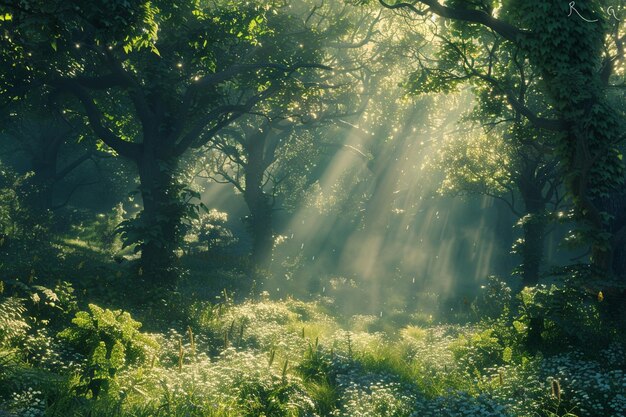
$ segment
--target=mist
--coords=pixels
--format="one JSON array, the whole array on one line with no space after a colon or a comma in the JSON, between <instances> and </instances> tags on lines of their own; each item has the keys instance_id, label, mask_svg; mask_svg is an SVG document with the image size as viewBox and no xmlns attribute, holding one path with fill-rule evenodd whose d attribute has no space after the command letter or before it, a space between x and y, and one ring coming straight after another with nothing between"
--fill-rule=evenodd
<instances>
[{"instance_id":1,"label":"mist","mask_svg":"<svg viewBox=\"0 0 626 417\"><path fill-rule=\"evenodd\" d=\"M445 0L252 0L0 1L0 416L326 417L503 416L536 417L621 416L625 413L626 361L626 210L624 32L618 0L573 5L557 1Z\"/></svg>"}]
</instances>

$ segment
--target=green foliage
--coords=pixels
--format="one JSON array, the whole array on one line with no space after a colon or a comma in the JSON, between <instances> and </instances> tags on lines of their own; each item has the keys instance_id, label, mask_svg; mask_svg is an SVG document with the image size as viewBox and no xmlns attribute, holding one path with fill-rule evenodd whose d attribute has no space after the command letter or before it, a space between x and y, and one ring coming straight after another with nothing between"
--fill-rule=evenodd
<instances>
[{"instance_id":1,"label":"green foliage","mask_svg":"<svg viewBox=\"0 0 626 417\"><path fill-rule=\"evenodd\" d=\"M44 112L60 110L69 126L87 122L101 142L96 146L113 157L122 156L138 167L143 212L124 221L122 206L74 228L79 241L108 259L120 248L117 225L125 245L154 255L133 272L153 280L142 268L174 260L182 241L211 250L234 239L221 212L206 213L198 191L189 186L196 171L181 165L184 152L211 144L216 156L200 159L244 194L251 188L271 213L275 203L292 211L302 208L302 225L285 215L284 239L301 250L285 249L285 273L252 283L241 270L249 269L238 258L228 259L236 268L222 272L228 261L187 253L180 262L193 261L195 282L184 275L177 290L126 285L121 272L91 258L81 259L50 232L50 213L32 210L38 191L33 173L17 174L0 165L0 292L13 295L0 300L0 414L32 416L189 417L226 416L442 417L617 416L626 414L626 368L623 339L611 316L620 306L608 305L609 289L624 287L604 278L607 268L597 261L619 245L621 200L624 183L622 114L607 97L602 65L616 63L615 77L623 77L619 50L623 29L605 21L593 26L567 16L567 2L528 0L442 0L441 4L484 19L486 13L520 27L519 37L506 40L478 23L431 17L422 2L412 2L425 16L386 17L375 1L299 1L22 0L0 4L0 105L3 119L19 118L16 101L46 96ZM413 315L402 305L411 295L397 295L402 280L386 267L386 253L415 246L434 230L426 223L419 234L400 236L392 222L378 221L406 210L425 211L430 203L411 201L419 188L393 171L419 165L419 152L408 151L419 120L432 144L450 111L429 115L434 94L456 92L469 83L478 104L466 118L497 128L457 135L441 147L438 164L445 177L440 191L510 197L530 182L540 194L529 196L520 224L525 231L543 225L546 195L559 194L561 168L574 203L575 239L593 246L592 255L600 268L551 285L526 288L514 301L507 285L491 276L472 308L480 323L462 326L437 324L430 313L444 304L424 288L413 299L421 310ZM325 305L354 316L333 318L315 302L270 301L270 295L312 290L317 283ZM513 107L511 96L540 118L561 119L563 134L541 134ZM311 268L318 244L293 243L325 229L335 229L323 240L335 254ZM365 258L350 259L360 246L345 245L347 232L358 240L371 222L373 231L393 235L395 240L364 240ZM318 277L327 263L364 265L354 279ZM161 334L147 335L129 313L93 305L99 294L123 305ZM401 78L411 94L432 94L422 101L398 100L386 86ZM264 300L239 302L228 290L215 301L215 289L235 285L240 299L248 284ZM489 257L456 250L456 240L440 248L441 257L472 258L484 265ZM76 280L80 292L64 281L53 288L41 275L59 266L75 271L47 277ZM425 272L407 260L411 273L448 272L424 256ZM577 9L594 17L607 2L590 1ZM339 147L364 161L357 165L328 151ZM305 224L308 208L328 216L328 228L315 218ZM538 330L541 341L531 356L524 343ZM415 66L391 57L425 57ZM527 238L518 249L543 247ZM305 289L302 270L316 279ZM336 71L316 71L319 63L332 65ZM187 332L163 327L189 325ZM79 303L90 303L87 311L77 311ZM67 356L68 347L85 358ZM347 228L341 217L356 219ZM133 297L151 299L139 306ZM354 10L349 3L369 6Z\"/></svg>"},{"instance_id":2,"label":"green foliage","mask_svg":"<svg viewBox=\"0 0 626 417\"><path fill-rule=\"evenodd\" d=\"M48 378L28 374L27 385L17 384L20 373L15 364L3 365L4 355L0 352L0 364L6 371L0 378L7 378L14 393L0 399L1 406L21 415L29 408L39 409L40 400L44 400L49 414L56 416L87 414L118 417L157 415L204 417L249 416L398 416L451 417L461 415L496 417L563 415L567 412L594 417L619 414L625 405L619 394L625 379L623 346L616 344L597 352L597 359L591 359L574 350L551 357L520 355L520 344L507 335L509 324L504 321L483 322L478 326L431 325L427 328L408 327L399 332L399 339L379 333L373 334L363 331L347 332L339 329L334 319L323 315L318 305L291 300L280 302L229 303L220 310L214 308L204 327L182 334L172 329L168 335L160 335L159 360L129 365L128 347L121 335L108 345L106 336L85 340L93 347L79 379L73 376ZM91 322L100 317L101 325L123 314L91 308L92 313L78 315L72 328L74 333L85 328L94 333ZM207 330L218 328L227 331L234 326L228 349L221 346L208 357L216 342ZM249 321L243 331L243 341L252 333L259 342L254 348L239 342L237 318L247 317ZM560 381L560 399L551 394L552 380ZM112 327L126 327L115 322Z\"/></svg>"},{"instance_id":3,"label":"green foliage","mask_svg":"<svg viewBox=\"0 0 626 417\"><path fill-rule=\"evenodd\" d=\"M141 323L133 320L129 313L118 310L105 309L93 304L89 304L89 311L79 311L72 321L73 325L60 333L60 337L66 340L80 352L89 355L104 343L107 350L107 356L109 356L115 344L119 342L124 349L126 361L130 364L141 363L151 358L158 346L152 337L139 331Z\"/></svg>"},{"instance_id":4,"label":"green foliage","mask_svg":"<svg viewBox=\"0 0 626 417\"><path fill-rule=\"evenodd\" d=\"M26 311L25 316L33 327L38 330L45 328L57 329L64 325L73 314L78 310L76 298L74 294L74 289L70 283L66 281L59 281L52 289L42 285L34 284L31 276L28 285L18 280L8 280L2 283L7 292L11 292L15 296L20 298Z\"/></svg>"},{"instance_id":5,"label":"green foliage","mask_svg":"<svg viewBox=\"0 0 626 417\"><path fill-rule=\"evenodd\" d=\"M590 352L606 347L614 336L614 331L602 318L602 307L597 293L591 294L584 289L573 285L554 285L543 285L524 289L519 295L520 301L520 314L517 321L528 326L532 318L542 320L544 326L542 337L546 349L558 352L568 345L573 345Z\"/></svg>"},{"instance_id":6,"label":"green foliage","mask_svg":"<svg viewBox=\"0 0 626 417\"><path fill-rule=\"evenodd\" d=\"M191 219L187 233L184 238L185 243L191 253L195 248L198 251L207 251L217 248L224 248L236 242L236 238L227 226L228 214L212 209L211 211L199 213L199 217Z\"/></svg>"},{"instance_id":7,"label":"green foliage","mask_svg":"<svg viewBox=\"0 0 626 417\"><path fill-rule=\"evenodd\" d=\"M41 265L42 258L53 259L57 254L52 245L53 236L50 232L51 220L51 213L41 211L34 208L29 202L38 191L30 180L33 174L29 173L21 175L6 167L0 161L0 268L4 268L14 274L23 274L35 267Z\"/></svg>"},{"instance_id":8,"label":"green foliage","mask_svg":"<svg viewBox=\"0 0 626 417\"><path fill-rule=\"evenodd\" d=\"M520 45L528 51L530 62L538 68L544 78L544 86L556 109L567 126L566 133L558 143L558 151L566 172L566 182L576 207L576 216L584 240L595 246L597 261L604 269L601 252L610 250L611 225L607 220L614 212L601 201L621 192L624 182L624 165L614 145L622 140L623 118L605 99L601 71L605 39L612 23L582 24L579 18L566 18L569 11L568 3L553 2L538 8L538 2L509 2L507 9L521 19L521 24L532 31L533 36L525 36L520 39ZM577 11L583 15L596 16L603 13L598 2L576 3Z\"/></svg>"},{"instance_id":9,"label":"green foliage","mask_svg":"<svg viewBox=\"0 0 626 417\"><path fill-rule=\"evenodd\" d=\"M481 291L479 295L472 305L472 308L478 318L483 319L490 318L494 319L501 316L509 310L510 305L512 298L512 291L505 281L494 275L487 277L487 282L481 286Z\"/></svg>"},{"instance_id":10,"label":"green foliage","mask_svg":"<svg viewBox=\"0 0 626 417\"><path fill-rule=\"evenodd\" d=\"M504 356L505 348L497 337L495 337L492 329L488 329L466 336L460 336L456 343L452 347L452 351L455 359L463 370L471 374L482 375L488 368L504 363L505 359L510 359L509 350Z\"/></svg>"},{"instance_id":11,"label":"green foliage","mask_svg":"<svg viewBox=\"0 0 626 417\"><path fill-rule=\"evenodd\" d=\"M23 300L13 297L9 297L0 300L0 347L8 347L13 345L18 341L22 339L26 336L26 332L30 329L30 325L27 323L25 315L26 309Z\"/></svg>"},{"instance_id":12,"label":"green foliage","mask_svg":"<svg viewBox=\"0 0 626 417\"><path fill-rule=\"evenodd\" d=\"M133 246L136 253L146 246L154 245L160 247L177 248L186 226L185 220L198 218L201 211L206 209L203 204L192 200L199 199L199 194L187 188L181 184L164 184L165 189L153 190L143 190L142 195L146 198L154 199L152 204L156 205L156 218L151 217L144 211L140 212L135 218L124 220L117 225L117 229L123 240L123 248Z\"/></svg>"},{"instance_id":13,"label":"green foliage","mask_svg":"<svg viewBox=\"0 0 626 417\"><path fill-rule=\"evenodd\" d=\"M456 77L437 77L434 73L437 71L430 69L424 68L411 74L403 86L412 94L418 95L432 93L448 93L457 92L464 79Z\"/></svg>"},{"instance_id":14,"label":"green foliage","mask_svg":"<svg viewBox=\"0 0 626 417\"><path fill-rule=\"evenodd\" d=\"M319 344L319 339L316 338L315 343L309 342L309 346L305 354L304 358L298 366L296 370L301 374L305 381L312 381L316 383L324 383L332 385L335 383L332 368L332 359L333 359L329 353L322 350Z\"/></svg>"},{"instance_id":15,"label":"green foliage","mask_svg":"<svg viewBox=\"0 0 626 417\"><path fill-rule=\"evenodd\" d=\"M240 404L242 416L249 417L271 416L284 417L294 416L300 414L294 408L291 402L291 397L297 392L298 388L296 385L288 384L269 384L264 382L250 383L246 381L242 381L240 388L241 391Z\"/></svg>"},{"instance_id":16,"label":"green foliage","mask_svg":"<svg viewBox=\"0 0 626 417\"><path fill-rule=\"evenodd\" d=\"M459 134L447 141L439 150L437 165L443 167L445 176L440 188L439 193L492 195L499 196L507 194L509 189L515 187L513 177L514 173L515 155L512 143L501 135L477 132L473 134L465 135Z\"/></svg>"},{"instance_id":17,"label":"green foliage","mask_svg":"<svg viewBox=\"0 0 626 417\"><path fill-rule=\"evenodd\" d=\"M72 321L73 326L67 328L59 333L59 337L64 340L79 352L85 354L89 359L89 363L83 375L84 385L84 392L91 391L93 396L98 396L101 389L105 389L118 371L124 368L126 364L131 365L140 364L155 356L158 345L154 338L146 334L139 332L140 323L132 319L129 313L118 310L103 309L93 304L89 304L89 312L80 310Z\"/></svg>"}]
</instances>

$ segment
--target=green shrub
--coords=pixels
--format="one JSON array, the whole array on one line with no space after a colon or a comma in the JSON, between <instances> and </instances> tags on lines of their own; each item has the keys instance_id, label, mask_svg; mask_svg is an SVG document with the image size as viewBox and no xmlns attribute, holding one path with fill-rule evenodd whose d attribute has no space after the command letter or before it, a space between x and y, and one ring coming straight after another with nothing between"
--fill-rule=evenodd
<instances>
[{"instance_id":1,"label":"green shrub","mask_svg":"<svg viewBox=\"0 0 626 417\"><path fill-rule=\"evenodd\" d=\"M189 253L205 251L209 251L216 248L225 248L237 242L237 239L232 232L227 226L228 218L228 214L214 209L209 210L211 211L199 213L198 217L190 220L187 233L184 237L184 249Z\"/></svg>"},{"instance_id":2,"label":"green shrub","mask_svg":"<svg viewBox=\"0 0 626 417\"><path fill-rule=\"evenodd\" d=\"M50 329L58 329L65 326L71 316L78 310L74 289L70 283L65 281L57 283L53 289L45 286L33 284L34 279L29 279L29 283L27 284L19 280L9 280L2 282L2 286L12 293L14 297L20 298L23 309L24 307L23 315L33 328L33 332L44 327Z\"/></svg>"},{"instance_id":3,"label":"green shrub","mask_svg":"<svg viewBox=\"0 0 626 417\"><path fill-rule=\"evenodd\" d=\"M502 364L506 359L510 360L505 353L505 348L497 337L494 336L492 328L466 336L462 335L451 347L454 358L457 362L460 368L470 373L483 374L486 369Z\"/></svg>"},{"instance_id":4,"label":"green shrub","mask_svg":"<svg viewBox=\"0 0 626 417\"><path fill-rule=\"evenodd\" d=\"M524 289L520 294L520 306L518 322L528 326L533 319L541 323L541 342L543 348L557 352L562 351L565 346L572 345L592 352L598 349L607 347L615 335L615 330L611 329L602 319L601 314L602 302L594 295L581 288L571 285L554 285L548 286L543 285Z\"/></svg>"},{"instance_id":5,"label":"green shrub","mask_svg":"<svg viewBox=\"0 0 626 417\"><path fill-rule=\"evenodd\" d=\"M512 290L505 282L496 276L488 276L486 283L482 285L480 293L472 305L472 309L477 317L482 318L496 318L502 315L509 309L512 299Z\"/></svg>"},{"instance_id":6,"label":"green shrub","mask_svg":"<svg viewBox=\"0 0 626 417\"><path fill-rule=\"evenodd\" d=\"M82 377L85 384L83 389L87 394L90 390L93 396L97 396L102 389L106 389L118 370L126 365L139 364L154 356L158 345L154 338L138 331L142 324L132 319L129 313L118 310L105 309L93 304L89 304L89 312L80 310L72 321L73 326L60 332L59 337L66 341L80 353L85 354L89 359L89 364Z\"/></svg>"},{"instance_id":7,"label":"green shrub","mask_svg":"<svg viewBox=\"0 0 626 417\"><path fill-rule=\"evenodd\" d=\"M0 346L10 346L17 340L23 338L30 327L25 318L24 314L26 311L23 300L14 297L10 297L0 301Z\"/></svg>"}]
</instances>

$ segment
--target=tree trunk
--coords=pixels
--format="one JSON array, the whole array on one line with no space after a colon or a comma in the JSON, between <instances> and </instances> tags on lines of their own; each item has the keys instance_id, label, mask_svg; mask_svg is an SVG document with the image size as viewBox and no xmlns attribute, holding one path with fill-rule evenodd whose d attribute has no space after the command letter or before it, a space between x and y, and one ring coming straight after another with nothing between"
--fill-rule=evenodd
<instances>
[{"instance_id":1,"label":"tree trunk","mask_svg":"<svg viewBox=\"0 0 626 417\"><path fill-rule=\"evenodd\" d=\"M248 206L251 212L250 224L250 228L253 240L251 255L251 260L253 265L261 269L266 269L270 264L272 259L273 245L272 207L267 200L267 195L252 197Z\"/></svg>"},{"instance_id":2,"label":"tree trunk","mask_svg":"<svg viewBox=\"0 0 626 417\"><path fill-rule=\"evenodd\" d=\"M539 283L540 271L544 253L546 224L545 212L546 200L543 194L545 184L536 177L537 165L531 164L524 167L521 172L521 176L517 184L522 197L527 215L522 221L522 227L524 241L521 248L522 263L521 268L523 288L535 286ZM532 352L536 352L542 345L542 333L544 329L544 317L530 317L526 339L526 346Z\"/></svg>"},{"instance_id":3,"label":"tree trunk","mask_svg":"<svg viewBox=\"0 0 626 417\"><path fill-rule=\"evenodd\" d=\"M53 209L53 198L54 186L57 181L57 163L59 154L59 150L62 143L62 135L56 135L46 136L44 132L40 147L35 154L31 154L31 167L34 174L30 183L32 190L30 190L29 203L33 208L40 212L46 212Z\"/></svg>"},{"instance_id":4,"label":"tree trunk","mask_svg":"<svg viewBox=\"0 0 626 417\"><path fill-rule=\"evenodd\" d=\"M626 190L619 195L611 199L605 203L604 208L612 217L610 224L612 230L610 259L613 276L619 283L614 287L610 287L600 288L603 292L605 302L610 305L607 311L609 321L615 320L625 322L624 314L626 314L624 307L626 300L626 292L620 284L626 283Z\"/></svg>"},{"instance_id":5,"label":"tree trunk","mask_svg":"<svg viewBox=\"0 0 626 417\"><path fill-rule=\"evenodd\" d=\"M174 283L176 278L173 268L175 257L174 251L176 247L178 236L178 229L182 215L181 204L174 189L173 172L176 163L172 160L164 161L157 158L149 151L143 154L139 165L140 191L143 203L143 208L138 226L142 234L141 253L141 273L146 279L166 286Z\"/></svg>"},{"instance_id":6,"label":"tree trunk","mask_svg":"<svg viewBox=\"0 0 626 417\"><path fill-rule=\"evenodd\" d=\"M541 1L519 2L520 11L533 37L524 40L531 64L536 65L542 73L547 94L552 100L556 111L563 123L567 134L560 139L559 148L565 174L565 182L575 207L579 229L584 231L585 243L590 243L592 248L593 279L613 275L612 256L615 250L609 238L615 231L604 215L611 213L603 207L603 200L612 199L621 193L624 170L618 154L614 149L623 132L623 124L617 111L613 109L603 93L605 83L598 68L608 64L601 61L606 27L601 24L582 25L579 19L567 17L567 2L559 3L554 1L539 14L535 11ZM557 49L544 45L558 45ZM591 12L591 6L584 12Z\"/></svg>"},{"instance_id":7,"label":"tree trunk","mask_svg":"<svg viewBox=\"0 0 626 417\"><path fill-rule=\"evenodd\" d=\"M620 193L616 193L604 202L603 208L611 217L610 224L610 228L612 232L611 245L612 251L610 255L611 268L614 276L626 280L626 189L623 189Z\"/></svg>"},{"instance_id":8,"label":"tree trunk","mask_svg":"<svg viewBox=\"0 0 626 417\"><path fill-rule=\"evenodd\" d=\"M246 167L245 180L245 187L244 198L250 212L249 230L252 238L251 262L257 268L266 269L272 261L273 241L273 209L270 197L263 191L263 178L264 170L262 162L262 155L258 155L255 148L251 148L248 153L248 163Z\"/></svg>"},{"instance_id":9,"label":"tree trunk","mask_svg":"<svg viewBox=\"0 0 626 417\"><path fill-rule=\"evenodd\" d=\"M536 201L526 203L529 218L524 219L522 227L523 228L524 242L521 249L522 262L521 269L523 287L532 287L538 284L540 276L540 270L543 258L545 236L546 222L542 205L538 205ZM530 351L534 352L541 346L542 340L541 334L544 329L544 317L531 317L529 321L529 326L527 335L526 344Z\"/></svg>"},{"instance_id":10,"label":"tree trunk","mask_svg":"<svg viewBox=\"0 0 626 417\"><path fill-rule=\"evenodd\" d=\"M54 186L56 182L54 172L44 167L33 167L33 176L29 184L31 188L29 191L28 204L39 213L45 213L53 209L53 200Z\"/></svg>"},{"instance_id":11,"label":"tree trunk","mask_svg":"<svg viewBox=\"0 0 626 417\"><path fill-rule=\"evenodd\" d=\"M522 258L521 272L523 288L537 285L539 281L541 265L543 260L545 241L546 222L545 213L546 202L542 192L544 187L535 176L536 166L531 166L521 171L523 176L518 182L518 186L525 206L526 215L522 222L523 237L524 241L521 247L520 254Z\"/></svg>"},{"instance_id":12,"label":"tree trunk","mask_svg":"<svg viewBox=\"0 0 626 417\"><path fill-rule=\"evenodd\" d=\"M543 213L532 213L530 219L524 222L523 226L524 242L521 253L522 257L522 283L524 287L534 286L538 284L540 275L540 270L543 257L546 225L545 221L542 217Z\"/></svg>"}]
</instances>

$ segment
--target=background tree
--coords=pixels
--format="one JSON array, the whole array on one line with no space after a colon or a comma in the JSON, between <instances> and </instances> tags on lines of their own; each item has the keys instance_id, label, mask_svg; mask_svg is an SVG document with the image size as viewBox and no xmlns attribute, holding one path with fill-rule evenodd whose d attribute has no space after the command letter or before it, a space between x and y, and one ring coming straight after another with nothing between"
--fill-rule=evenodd
<instances>
[{"instance_id":1,"label":"background tree","mask_svg":"<svg viewBox=\"0 0 626 417\"><path fill-rule=\"evenodd\" d=\"M553 147L557 137L552 131L535 127L523 117L521 111L531 111L543 114L550 113L550 108L541 89L539 74L524 65L527 56L518 47L506 42L499 42L496 36L486 28L470 26L462 22L441 23L435 22L430 25L432 39L440 45L433 57L424 57L421 46L411 47L413 59L419 64L417 70L410 77L406 87L414 94L455 91L462 85L470 84L475 100L472 110L466 113L465 119L483 127L477 131L468 126L463 134L463 127L449 135L451 141L440 149L441 158L434 164L444 167L445 177L440 191L444 192L481 194L502 200L520 220L524 237L516 243L515 251L522 256L521 274L523 287L538 284L543 255L545 235L550 211L557 211L562 200L558 168L559 163Z\"/></svg>"},{"instance_id":2,"label":"background tree","mask_svg":"<svg viewBox=\"0 0 626 417\"><path fill-rule=\"evenodd\" d=\"M217 181L231 183L242 195L250 212L247 222L252 238L251 258L254 265L267 269L271 258L275 229L273 212L277 209L277 202L285 193L284 183L289 181L286 177L297 175L292 167L295 149L308 147L309 159L311 149L322 149L326 152L334 152L342 147L340 143L320 140L323 135L322 131L330 129L341 120L353 118L361 112L364 106L362 81L357 73L370 64L367 57L352 51L374 41L376 28L381 14L335 3L316 5L310 2L303 2L298 6L303 8L300 20L292 19L291 24L310 36L314 35L322 48L323 64L333 68L332 73L311 73L288 91L278 94L256 107L257 114L240 119L229 128L224 129L211 140L209 146L214 152L214 158L207 168L210 176ZM311 168L317 165L317 161L307 160L300 167ZM298 192L292 189L289 193Z\"/></svg>"},{"instance_id":3,"label":"background tree","mask_svg":"<svg viewBox=\"0 0 626 417\"><path fill-rule=\"evenodd\" d=\"M123 230L127 245L136 243L141 250L143 272L157 280L169 281L174 249L180 236L180 222L187 208L181 203L184 187L175 182L178 158L190 147L203 145L217 132L264 100L287 86L303 68L318 67L312 59L317 48L300 34L280 38L280 44L274 33L284 31L291 19L290 15L268 13L272 5L258 6L224 2L214 5L195 5L145 4L144 8L153 7L146 13L149 37L139 37L130 42L92 37L100 16L81 21L81 32L68 29L65 37L56 42L56 48L64 47L71 50L73 70L60 71L59 77L49 82L58 91L75 97L82 105L96 135L119 155L132 161L138 168L143 209L135 222L125 224Z\"/></svg>"},{"instance_id":4,"label":"background tree","mask_svg":"<svg viewBox=\"0 0 626 417\"><path fill-rule=\"evenodd\" d=\"M47 211L62 207L64 201L69 200L76 189L93 183L93 178L71 185L59 195L58 185L69 177L72 172L89 160L96 164L96 159L107 156L103 152L99 152L86 134L85 129L81 129L82 120L70 120L48 104L43 103L39 100L12 112L9 120L2 126L3 140L1 145L4 152L12 153L22 171L29 171L33 173L30 180L34 193L31 197L30 205L34 210Z\"/></svg>"},{"instance_id":5,"label":"background tree","mask_svg":"<svg viewBox=\"0 0 626 417\"><path fill-rule=\"evenodd\" d=\"M600 24L590 24L570 15L570 6L565 2L514 1L505 3L481 1L469 3L449 0L445 5L435 0L420 0L414 4L380 2L384 7L405 11L413 15L428 18L434 14L455 21L466 22L470 28L486 27L497 36L497 42L510 42L526 53L529 62L541 76L546 94L557 118L545 117L521 106L517 109L536 126L553 129L563 132L557 146L565 175L567 188L574 204L579 236L592 247L592 262L597 271L593 276L599 278L608 275L623 278L625 269L623 263L624 242L622 217L624 173L622 159L618 147L623 140L620 113L606 100L606 93L617 64L623 62L623 53L618 45L623 41L623 35L618 27L619 22L607 20L606 15L601 13L598 4L580 4L579 13L597 17ZM478 39L482 32L478 30L472 39ZM509 98L509 104L518 104Z\"/></svg>"}]
</instances>

